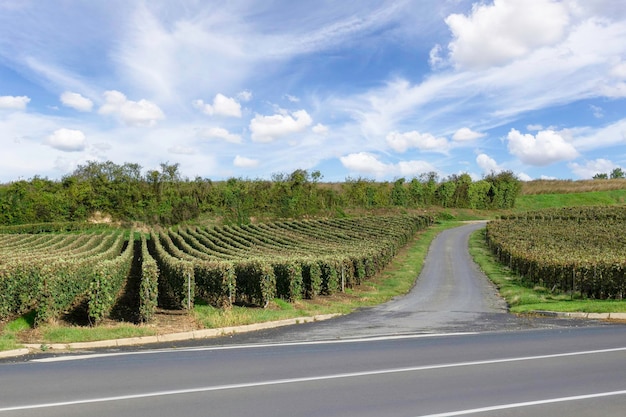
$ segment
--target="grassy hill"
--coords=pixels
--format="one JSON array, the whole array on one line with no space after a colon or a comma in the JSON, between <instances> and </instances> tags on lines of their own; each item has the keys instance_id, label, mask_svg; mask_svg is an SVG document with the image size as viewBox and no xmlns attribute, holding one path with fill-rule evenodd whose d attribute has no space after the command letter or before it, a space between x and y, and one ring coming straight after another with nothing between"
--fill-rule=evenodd
<instances>
[{"instance_id":1,"label":"grassy hill","mask_svg":"<svg viewBox=\"0 0 626 417\"><path fill-rule=\"evenodd\" d=\"M515 211L537 210L547 208L586 206L626 205L626 179L611 179L609 180L591 180L575 181L553 180L538 180L523 183L521 192L515 202Z\"/></svg>"},{"instance_id":2,"label":"grassy hill","mask_svg":"<svg viewBox=\"0 0 626 417\"><path fill-rule=\"evenodd\" d=\"M537 210L547 208L587 206L598 206L621 205L626 204L626 188L619 190L596 191L560 194L542 194L522 195L517 198L515 206L515 211L520 211Z\"/></svg>"}]
</instances>

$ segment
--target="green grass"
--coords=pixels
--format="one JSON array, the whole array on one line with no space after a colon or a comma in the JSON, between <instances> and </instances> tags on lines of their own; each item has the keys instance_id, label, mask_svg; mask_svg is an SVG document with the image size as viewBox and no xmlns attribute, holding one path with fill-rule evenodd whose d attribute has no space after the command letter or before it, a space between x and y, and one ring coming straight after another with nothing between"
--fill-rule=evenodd
<instances>
[{"instance_id":1,"label":"green grass","mask_svg":"<svg viewBox=\"0 0 626 417\"><path fill-rule=\"evenodd\" d=\"M82 327L74 326L70 327L60 326L44 326L41 328L42 338L42 343L61 343L84 342L137 337L154 335L157 333L156 329L147 327L137 326L130 324L120 324L110 327Z\"/></svg>"},{"instance_id":2,"label":"green grass","mask_svg":"<svg viewBox=\"0 0 626 417\"><path fill-rule=\"evenodd\" d=\"M7 350L17 349L22 347L18 340L18 336L19 332L32 328L34 320L33 314L27 314L16 319L6 324L0 336L0 351Z\"/></svg>"},{"instance_id":3,"label":"green grass","mask_svg":"<svg viewBox=\"0 0 626 417\"><path fill-rule=\"evenodd\" d=\"M516 199L515 206L515 211L527 211L538 210L547 208L562 207L591 206L604 206L626 204L626 190L610 190L608 191L596 191L580 193L552 194L521 195Z\"/></svg>"},{"instance_id":4,"label":"green grass","mask_svg":"<svg viewBox=\"0 0 626 417\"><path fill-rule=\"evenodd\" d=\"M12 350L17 349L23 347L17 340L16 335L11 333L3 332L0 336L0 351Z\"/></svg>"},{"instance_id":5,"label":"green grass","mask_svg":"<svg viewBox=\"0 0 626 417\"><path fill-rule=\"evenodd\" d=\"M626 301L614 300L599 300L581 299L579 295L575 295L560 293L554 293L543 287L530 288L523 285L520 277L507 267L499 263L491 253L485 243L485 228L473 233L470 238L469 249L474 260L499 289L501 295L509 305L511 312L516 313L525 313L540 310L558 312L578 312L597 313L626 312Z\"/></svg>"}]
</instances>

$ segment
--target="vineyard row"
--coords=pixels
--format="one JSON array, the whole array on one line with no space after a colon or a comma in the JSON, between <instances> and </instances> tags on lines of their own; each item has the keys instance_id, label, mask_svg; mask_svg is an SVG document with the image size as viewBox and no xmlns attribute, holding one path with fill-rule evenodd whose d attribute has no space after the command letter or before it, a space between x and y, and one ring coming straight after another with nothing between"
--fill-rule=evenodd
<instances>
[{"instance_id":1,"label":"vineyard row","mask_svg":"<svg viewBox=\"0 0 626 417\"><path fill-rule=\"evenodd\" d=\"M138 317L144 321L149 321L157 307L190 309L198 298L217 306L228 307L235 303L264 306L276 296L290 301L337 292L359 284L384 268L416 232L429 226L433 220L429 216L384 216L342 219L291 221L240 226L155 228L147 234L110 229L93 232L0 234L0 321L35 309L37 323L55 319L79 305L86 306L89 318L94 323L107 316L120 296L132 269L139 284Z\"/></svg>"},{"instance_id":2,"label":"vineyard row","mask_svg":"<svg viewBox=\"0 0 626 417\"><path fill-rule=\"evenodd\" d=\"M623 299L626 295L626 237L623 232L626 228L626 207L598 208L589 207L571 209L549 210L515 215L488 223L486 237L490 248L500 261L521 275L526 282L553 290L568 292L577 292L586 297L601 299Z\"/></svg>"}]
</instances>

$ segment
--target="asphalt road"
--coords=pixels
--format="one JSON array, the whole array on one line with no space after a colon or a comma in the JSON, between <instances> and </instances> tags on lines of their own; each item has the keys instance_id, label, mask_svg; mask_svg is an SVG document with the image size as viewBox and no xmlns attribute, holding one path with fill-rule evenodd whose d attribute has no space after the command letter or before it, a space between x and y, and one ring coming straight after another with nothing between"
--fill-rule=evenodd
<instances>
[{"instance_id":1,"label":"asphalt road","mask_svg":"<svg viewBox=\"0 0 626 417\"><path fill-rule=\"evenodd\" d=\"M174 349L81 352L75 355L43 356L0 364L0 416L243 416L424 416L428 415L531 416L565 415L569 417L626 415L626 326L605 324L592 321L518 318L509 314L486 278L474 267L467 254L467 236L480 225L471 225L443 232L432 244L423 272L410 294L381 306L329 321L206 341L200 346L188 345Z\"/></svg>"},{"instance_id":2,"label":"asphalt road","mask_svg":"<svg viewBox=\"0 0 626 417\"><path fill-rule=\"evenodd\" d=\"M438 336L413 335L367 340L337 340L324 342L194 348L171 350L108 353L92 356L65 356L0 366L0 416L244 416L383 416L464 415L473 410L487 410L477 415L501 416L508 415L541 416L551 415L586 416L623 416L626 403L626 330L622 327L604 326L562 329Z\"/></svg>"}]
</instances>

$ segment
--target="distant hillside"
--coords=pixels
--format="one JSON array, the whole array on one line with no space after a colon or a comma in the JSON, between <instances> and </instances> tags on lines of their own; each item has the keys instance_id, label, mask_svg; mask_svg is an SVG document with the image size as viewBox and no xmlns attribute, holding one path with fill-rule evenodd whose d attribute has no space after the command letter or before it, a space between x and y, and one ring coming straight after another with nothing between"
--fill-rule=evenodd
<instances>
[{"instance_id":1,"label":"distant hillside","mask_svg":"<svg viewBox=\"0 0 626 417\"><path fill-rule=\"evenodd\" d=\"M515 211L521 211L538 210L546 208L568 207L587 206L599 206L622 205L626 205L626 188L619 190L601 191L579 192L573 192L558 194L532 194L520 195L516 200Z\"/></svg>"},{"instance_id":2,"label":"distant hillside","mask_svg":"<svg viewBox=\"0 0 626 417\"><path fill-rule=\"evenodd\" d=\"M578 181L558 180L539 180L522 183L521 195L516 198L515 211L537 210L547 208L585 206L595 206L626 205L626 179L595 179Z\"/></svg>"},{"instance_id":3,"label":"distant hillside","mask_svg":"<svg viewBox=\"0 0 626 417\"><path fill-rule=\"evenodd\" d=\"M521 195L554 194L577 193L581 193L618 190L626 190L626 179L595 179L593 180L580 180L576 181L570 180L535 180L522 183Z\"/></svg>"}]
</instances>

